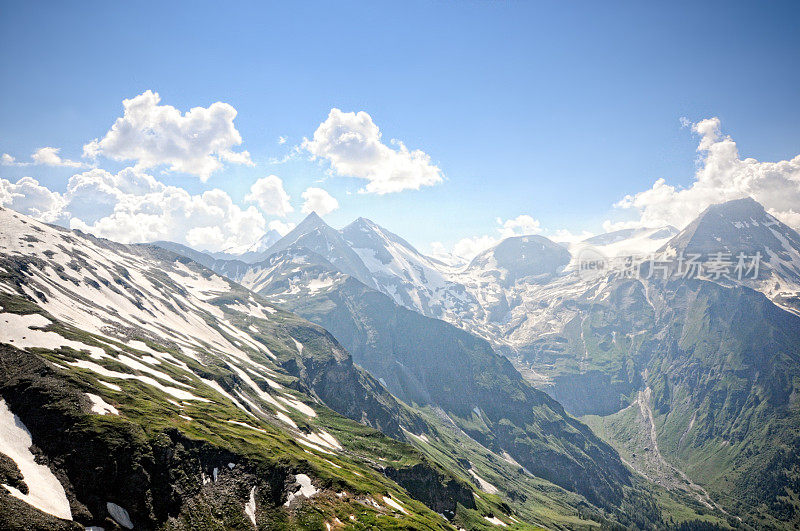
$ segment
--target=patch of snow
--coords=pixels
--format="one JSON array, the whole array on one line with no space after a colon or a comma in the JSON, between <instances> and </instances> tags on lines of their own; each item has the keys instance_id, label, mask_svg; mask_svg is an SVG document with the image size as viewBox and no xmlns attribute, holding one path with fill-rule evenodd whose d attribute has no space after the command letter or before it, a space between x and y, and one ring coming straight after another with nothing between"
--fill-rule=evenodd
<instances>
[{"instance_id":1,"label":"patch of snow","mask_svg":"<svg viewBox=\"0 0 800 531\"><path fill-rule=\"evenodd\" d=\"M309 417L316 417L317 415L315 411L309 406L287 395L282 396L278 396L277 399L283 402L293 408Z\"/></svg>"},{"instance_id":2,"label":"patch of snow","mask_svg":"<svg viewBox=\"0 0 800 531\"><path fill-rule=\"evenodd\" d=\"M319 291L332 287L334 284L336 279L334 277L322 278L318 278L310 280L307 285L310 294L313 294Z\"/></svg>"},{"instance_id":3,"label":"patch of snow","mask_svg":"<svg viewBox=\"0 0 800 531\"><path fill-rule=\"evenodd\" d=\"M228 366L252 389L260 399L280 409L286 411L286 408L279 404L271 395L260 388L256 382L252 380L248 374L234 364L228 363ZM270 381L268 378L264 377L265 380ZM276 382L275 385L281 388ZM270 387L274 387L271 384Z\"/></svg>"},{"instance_id":4,"label":"patch of snow","mask_svg":"<svg viewBox=\"0 0 800 531\"><path fill-rule=\"evenodd\" d=\"M490 494L496 494L500 491L493 485L479 476L471 467L468 471L471 475L478 483L480 486L481 490Z\"/></svg>"},{"instance_id":5,"label":"patch of snow","mask_svg":"<svg viewBox=\"0 0 800 531\"><path fill-rule=\"evenodd\" d=\"M97 414L102 415L110 414L115 415L119 415L119 411L113 406L104 401L103 398L95 394L87 393L85 394L90 400L92 402L91 411Z\"/></svg>"},{"instance_id":6,"label":"patch of snow","mask_svg":"<svg viewBox=\"0 0 800 531\"><path fill-rule=\"evenodd\" d=\"M488 516L484 516L484 519L496 526L507 527L507 524L496 517L494 516L490 517Z\"/></svg>"},{"instance_id":7,"label":"patch of snow","mask_svg":"<svg viewBox=\"0 0 800 531\"><path fill-rule=\"evenodd\" d=\"M304 346L300 342L293 338L292 339L299 353L302 354Z\"/></svg>"},{"instance_id":8,"label":"patch of snow","mask_svg":"<svg viewBox=\"0 0 800 531\"><path fill-rule=\"evenodd\" d=\"M87 345L80 342L67 339L55 332L49 331L35 330L30 327L42 328L51 324L50 320L39 314L30 314L24 315L9 313L0 313L0 343L6 343L11 344L21 349L30 348L44 348L52 350L56 350L62 347L68 347L78 351L84 350L89 352L92 356L97 356L101 357L106 355L105 350L99 347Z\"/></svg>"},{"instance_id":9,"label":"patch of snow","mask_svg":"<svg viewBox=\"0 0 800 531\"><path fill-rule=\"evenodd\" d=\"M417 435L409 431L404 428L401 429L408 435L417 440L421 442L430 443L430 442L426 435L424 434Z\"/></svg>"},{"instance_id":10,"label":"patch of snow","mask_svg":"<svg viewBox=\"0 0 800 531\"><path fill-rule=\"evenodd\" d=\"M294 491L288 494L287 500L284 504L284 506L288 507L294 499L301 497L309 498L320 492L312 485L310 476L304 474L296 474L295 476Z\"/></svg>"},{"instance_id":11,"label":"patch of snow","mask_svg":"<svg viewBox=\"0 0 800 531\"><path fill-rule=\"evenodd\" d=\"M122 389L119 385L108 382L102 380L98 380L99 383L115 391L120 392L122 391Z\"/></svg>"},{"instance_id":12,"label":"patch of snow","mask_svg":"<svg viewBox=\"0 0 800 531\"><path fill-rule=\"evenodd\" d=\"M136 360L128 356L122 354L113 359L134 370L147 373L169 383L179 387L190 388L190 386L184 383L178 381L166 374L153 368L143 364Z\"/></svg>"},{"instance_id":13,"label":"patch of snow","mask_svg":"<svg viewBox=\"0 0 800 531\"><path fill-rule=\"evenodd\" d=\"M218 393L227 398L237 407L248 415L255 418L255 416L243 405L232 395L225 390L219 383L213 380L200 378L202 382L213 389Z\"/></svg>"},{"instance_id":14,"label":"patch of snow","mask_svg":"<svg viewBox=\"0 0 800 531\"><path fill-rule=\"evenodd\" d=\"M502 455L502 458L508 463L518 467L522 467L521 466L510 454L508 454L505 450Z\"/></svg>"},{"instance_id":15,"label":"patch of snow","mask_svg":"<svg viewBox=\"0 0 800 531\"><path fill-rule=\"evenodd\" d=\"M24 494L17 489L6 484L2 485L11 495L32 506L46 513L62 519L72 520L71 509L63 487L57 478L47 466L36 463L35 458L29 447L33 444L30 433L18 417L11 412L4 400L0 397L0 451L15 462L28 488L28 494Z\"/></svg>"},{"instance_id":16,"label":"patch of snow","mask_svg":"<svg viewBox=\"0 0 800 531\"><path fill-rule=\"evenodd\" d=\"M396 510L408 515L408 511L396 501L389 497L385 496L383 496L383 501L388 505Z\"/></svg>"},{"instance_id":17,"label":"patch of snow","mask_svg":"<svg viewBox=\"0 0 800 531\"><path fill-rule=\"evenodd\" d=\"M291 418L284 414L279 411L277 412L276 413L276 417L283 422L292 427L295 429L298 429L298 427L294 421Z\"/></svg>"},{"instance_id":18,"label":"patch of snow","mask_svg":"<svg viewBox=\"0 0 800 531\"><path fill-rule=\"evenodd\" d=\"M303 434L299 434L296 438L296 442L302 445L312 449L318 452L329 455L335 455L334 452L325 449L312 442Z\"/></svg>"},{"instance_id":19,"label":"patch of snow","mask_svg":"<svg viewBox=\"0 0 800 531\"><path fill-rule=\"evenodd\" d=\"M319 446L331 449L332 450L342 450L342 448L338 441L331 435L323 430L318 433L303 434L304 438Z\"/></svg>"},{"instance_id":20,"label":"patch of snow","mask_svg":"<svg viewBox=\"0 0 800 531\"><path fill-rule=\"evenodd\" d=\"M77 360L68 364L70 365L89 370L108 378L129 379L136 380L156 388L180 400L193 400L205 402L210 402L207 399L198 397L187 391L167 386L150 377L119 372L110 370L96 363L85 360Z\"/></svg>"},{"instance_id":21,"label":"patch of snow","mask_svg":"<svg viewBox=\"0 0 800 531\"><path fill-rule=\"evenodd\" d=\"M256 526L256 520L255 513L256 509L255 494L256 487L255 486L250 490L249 501L245 505L244 510L246 514L249 518L254 526Z\"/></svg>"},{"instance_id":22,"label":"patch of snow","mask_svg":"<svg viewBox=\"0 0 800 531\"><path fill-rule=\"evenodd\" d=\"M244 427L246 427L252 430L263 433L266 433L266 431L262 429L243 422L232 420L228 420L227 422L231 424L238 425Z\"/></svg>"},{"instance_id":23,"label":"patch of snow","mask_svg":"<svg viewBox=\"0 0 800 531\"><path fill-rule=\"evenodd\" d=\"M138 340L132 340L127 343L128 346L137 350L148 353L154 356L159 356L164 353L156 351L154 349L150 348L147 344L142 341Z\"/></svg>"},{"instance_id":24,"label":"patch of snow","mask_svg":"<svg viewBox=\"0 0 800 531\"><path fill-rule=\"evenodd\" d=\"M323 461L334 467L334 468L341 469L342 467L338 465L327 459L323 459ZM341 497L338 493L337 496Z\"/></svg>"}]
</instances>

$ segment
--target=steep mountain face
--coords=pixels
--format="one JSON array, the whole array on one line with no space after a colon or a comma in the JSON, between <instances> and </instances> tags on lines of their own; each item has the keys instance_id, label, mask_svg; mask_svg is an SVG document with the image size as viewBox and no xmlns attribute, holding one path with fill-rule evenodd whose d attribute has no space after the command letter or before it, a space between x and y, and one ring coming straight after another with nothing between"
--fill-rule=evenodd
<instances>
[{"instance_id":1,"label":"steep mountain face","mask_svg":"<svg viewBox=\"0 0 800 531\"><path fill-rule=\"evenodd\" d=\"M800 318L778 308L762 295L745 288L728 289L708 282L669 282L664 288L664 306L659 309L657 322L662 323L664 338L648 368L647 383L653 394L652 404L657 416L665 420L659 431L662 450L684 466L689 475L706 485L711 494L756 525L762 522L778 526L788 522L793 526L800 525L800 512L795 501L800 484L796 458L800 447Z\"/></svg>"},{"instance_id":2,"label":"steep mountain face","mask_svg":"<svg viewBox=\"0 0 800 531\"><path fill-rule=\"evenodd\" d=\"M715 503L754 526L781 527L798 519L796 507L797 475L792 456L799 452L797 403L800 320L792 315L798 235L748 199L711 207L661 249L671 263L668 280L657 274L648 279L647 262L641 278L629 278L621 271L588 280L570 272L543 287L529 287L523 292L529 311L511 334L519 367L530 369L526 375L576 415L598 415L602 418L585 418L639 471L666 486L682 489L710 505ZM761 277L737 279L733 272L735 257L728 275L713 276L705 268L697 276L676 274L677 256L698 255L703 269L721 252L729 255L762 253ZM769 295L781 308L750 287Z\"/></svg>"},{"instance_id":3,"label":"steep mountain face","mask_svg":"<svg viewBox=\"0 0 800 531\"><path fill-rule=\"evenodd\" d=\"M775 306L762 294L745 287L726 287L704 280L681 279L639 285L633 281L621 281L607 298L602 294L594 305L585 309L582 326L586 344L587 370L599 371L613 384L618 411L609 404L599 412L604 417L591 423L618 448L635 469L659 482L684 482L702 500L720 505L754 527L795 527L800 517L794 499L799 484L795 458L800 448L800 419L797 400L800 383L800 318ZM639 323L619 319L628 310L615 311L613 297L624 292L646 299L648 310L638 312ZM588 409L591 403L583 393L571 397L578 408ZM648 434L637 443L632 443L636 425ZM574 356L567 347L563 352L565 358ZM567 346L576 338L564 337ZM576 389L585 377L575 379ZM571 379L566 370L562 379Z\"/></svg>"},{"instance_id":4,"label":"steep mountain face","mask_svg":"<svg viewBox=\"0 0 800 531\"><path fill-rule=\"evenodd\" d=\"M568 417L557 403L525 382L507 359L494 353L489 344L442 321L428 318L394 304L388 297L351 279L347 279L335 289L325 292L326 305L319 296L292 309L327 328L353 352L355 361L384 382L392 393L410 403L441 408L469 435L498 454L507 453L534 474L584 495L593 503L608 507L618 504L622 496L616 485L630 486L628 473L608 448L598 442L585 427ZM316 309L323 305L324 310L316 314L304 305L310 303ZM538 440L542 437L552 441L546 444Z\"/></svg>"},{"instance_id":5,"label":"steep mountain face","mask_svg":"<svg viewBox=\"0 0 800 531\"><path fill-rule=\"evenodd\" d=\"M777 303L792 311L800 313L800 235L764 210L760 204L750 198L745 198L710 207L665 246L662 251L671 256L696 256L699 261L706 264L721 257L723 262L727 266L724 270L725 274L713 279L721 283L746 285L762 292ZM741 274L735 269L742 254L744 268ZM750 271L753 260L758 255L758 267Z\"/></svg>"},{"instance_id":6,"label":"steep mountain face","mask_svg":"<svg viewBox=\"0 0 800 531\"><path fill-rule=\"evenodd\" d=\"M334 410L399 437L425 431L428 422L393 397L368 374L354 366L348 353L323 329L276 308L258 296L187 259L154 247L122 245L63 230L0 208L0 476L7 487L0 488L0 528L79 529L86 527L195 529L215 525L230 529L266 527L324 528L326 523L348 520L367 527L451 528L441 512L461 526L493 514L508 519L505 509L406 444L388 438L373 429L343 417Z\"/></svg>"},{"instance_id":7,"label":"steep mountain face","mask_svg":"<svg viewBox=\"0 0 800 531\"><path fill-rule=\"evenodd\" d=\"M378 290L391 297L396 303L428 316L440 317L445 314L453 315L474 302L460 285L447 279L447 273L452 269L443 263L423 255L403 239L367 219L360 218L340 231L348 244L357 254L370 272L374 285ZM327 259L336 265L328 256L323 255Z\"/></svg>"},{"instance_id":8,"label":"steep mountain face","mask_svg":"<svg viewBox=\"0 0 800 531\"><path fill-rule=\"evenodd\" d=\"M375 286L375 282L371 275L369 270L355 251L349 246L340 233L326 224L317 214L312 212L298 226L276 243L266 252L264 257L290 248L299 249L307 249L325 258L336 266L338 270L355 278L370 286Z\"/></svg>"}]
</instances>

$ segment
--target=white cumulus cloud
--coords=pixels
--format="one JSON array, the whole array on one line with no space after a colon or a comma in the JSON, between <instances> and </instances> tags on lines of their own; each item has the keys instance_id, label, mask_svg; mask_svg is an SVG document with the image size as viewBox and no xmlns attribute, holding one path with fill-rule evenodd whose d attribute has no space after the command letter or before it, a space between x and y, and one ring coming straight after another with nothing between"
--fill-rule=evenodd
<instances>
[{"instance_id":1,"label":"white cumulus cloud","mask_svg":"<svg viewBox=\"0 0 800 531\"><path fill-rule=\"evenodd\" d=\"M62 159L59 155L60 148L47 147L43 147L34 152L31 157L36 164L39 164L53 166L61 166L78 168L84 166L83 163L66 159Z\"/></svg>"},{"instance_id":2,"label":"white cumulus cloud","mask_svg":"<svg viewBox=\"0 0 800 531\"><path fill-rule=\"evenodd\" d=\"M483 235L471 237L463 238L455 243L453 247L452 254L458 257L466 259L471 259L481 252L497 244L501 240L489 235Z\"/></svg>"},{"instance_id":3,"label":"white cumulus cloud","mask_svg":"<svg viewBox=\"0 0 800 531\"><path fill-rule=\"evenodd\" d=\"M529 215L524 214L504 221L500 218L496 218L499 226L498 231L502 238L506 238L519 235L525 235L538 234L542 232L540 222Z\"/></svg>"},{"instance_id":4,"label":"white cumulus cloud","mask_svg":"<svg viewBox=\"0 0 800 531\"><path fill-rule=\"evenodd\" d=\"M250 193L245 196L245 201L251 203L256 203L263 212L269 215L284 217L289 213L293 212L294 210L290 203L290 197L284 189L282 180L275 175L271 175L259 179L250 187Z\"/></svg>"},{"instance_id":5,"label":"white cumulus cloud","mask_svg":"<svg viewBox=\"0 0 800 531\"><path fill-rule=\"evenodd\" d=\"M84 146L84 157L96 158L99 154L118 161L135 161L137 169L141 170L166 164L169 171L183 172L194 175L205 181L226 162L237 164L253 165L248 151L235 152L232 148L241 144L242 139L234 124L237 110L227 103L217 102L206 108L197 106L183 114L176 108L168 105L160 105L160 95L148 90L133 98L123 100L124 111L101 140L96 139Z\"/></svg>"},{"instance_id":6,"label":"white cumulus cloud","mask_svg":"<svg viewBox=\"0 0 800 531\"><path fill-rule=\"evenodd\" d=\"M318 215L323 216L339 208L339 202L325 190L320 188L312 187L308 187L301 195L304 200L302 208L302 213L307 213L316 212Z\"/></svg>"},{"instance_id":7,"label":"white cumulus cloud","mask_svg":"<svg viewBox=\"0 0 800 531\"><path fill-rule=\"evenodd\" d=\"M62 194L51 191L32 178L26 176L15 183L0 178L0 204L45 221L56 223L123 243L149 242L159 240L169 240L212 251L251 244L265 233L266 221L254 206L244 209L235 204L226 192L216 189L193 195L183 188L166 185L135 168L127 168L117 173L96 169L74 175L69 179L66 192Z\"/></svg>"},{"instance_id":8,"label":"white cumulus cloud","mask_svg":"<svg viewBox=\"0 0 800 531\"><path fill-rule=\"evenodd\" d=\"M680 228L685 226L710 205L749 196L762 204L769 212L796 229L800 228L800 154L789 160L774 162L761 162L752 158L741 158L736 144L731 137L722 134L720 120L715 117L690 124L693 132L700 136L698 151L701 155L700 164L691 187L681 189L669 184L662 178L656 180L650 189L625 197L614 206L632 210L638 213L638 226L658 226L670 224Z\"/></svg>"},{"instance_id":9,"label":"white cumulus cloud","mask_svg":"<svg viewBox=\"0 0 800 531\"><path fill-rule=\"evenodd\" d=\"M464 259L471 259L479 253L499 243L504 239L515 236L538 234L543 232L540 222L528 214L523 214L516 217L505 220L501 218L496 218L498 236L486 235L481 235L463 238L457 241L453 246L452 251L448 252L440 242L433 242L430 248L439 256L445 256L449 254Z\"/></svg>"},{"instance_id":10,"label":"white cumulus cloud","mask_svg":"<svg viewBox=\"0 0 800 531\"><path fill-rule=\"evenodd\" d=\"M84 163L67 159L63 159L59 154L61 148L48 147L44 147L36 150L31 156L31 161L27 162L17 161L16 158L7 153L3 153L0 159L0 164L7 166L20 166L41 165L61 167L67 167L78 168L87 166Z\"/></svg>"},{"instance_id":11,"label":"white cumulus cloud","mask_svg":"<svg viewBox=\"0 0 800 531\"><path fill-rule=\"evenodd\" d=\"M559 229L546 236L553 241L559 243L569 243L580 242L596 235L592 232L584 230L578 233L574 233L567 229Z\"/></svg>"},{"instance_id":12,"label":"white cumulus cloud","mask_svg":"<svg viewBox=\"0 0 800 531\"><path fill-rule=\"evenodd\" d=\"M415 190L441 182L443 178L441 170L431 162L430 156L421 150L409 150L400 140L392 140L390 146L382 142L382 134L368 113L362 111L357 113L348 113L333 107L325 121L321 123L314 133L312 140L304 139L301 145L312 157L329 161L332 171L337 175L355 177L368 181L362 192L382 194L398 192L411 189Z\"/></svg>"},{"instance_id":13,"label":"white cumulus cloud","mask_svg":"<svg viewBox=\"0 0 800 531\"><path fill-rule=\"evenodd\" d=\"M31 177L21 177L15 184L5 179L0 179L0 205L49 223L57 222L64 204L64 200L60 194L40 185L38 181Z\"/></svg>"},{"instance_id":14,"label":"white cumulus cloud","mask_svg":"<svg viewBox=\"0 0 800 531\"><path fill-rule=\"evenodd\" d=\"M268 230L274 230L282 236L284 236L297 226L294 223L286 222L279 220L273 220L268 223Z\"/></svg>"}]
</instances>

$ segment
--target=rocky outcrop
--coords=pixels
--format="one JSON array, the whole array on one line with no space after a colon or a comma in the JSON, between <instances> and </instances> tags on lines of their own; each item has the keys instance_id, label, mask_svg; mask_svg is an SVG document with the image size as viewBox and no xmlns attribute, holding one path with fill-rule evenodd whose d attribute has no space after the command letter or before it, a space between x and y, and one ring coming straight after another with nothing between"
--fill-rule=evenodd
<instances>
[{"instance_id":1,"label":"rocky outcrop","mask_svg":"<svg viewBox=\"0 0 800 531\"><path fill-rule=\"evenodd\" d=\"M473 510L476 506L472 492L466 485L452 477L441 472L426 461L410 467L400 468L387 467L383 472L391 479L406 489L414 498L419 500L436 512L451 518L455 515L456 509L458 504Z\"/></svg>"}]
</instances>

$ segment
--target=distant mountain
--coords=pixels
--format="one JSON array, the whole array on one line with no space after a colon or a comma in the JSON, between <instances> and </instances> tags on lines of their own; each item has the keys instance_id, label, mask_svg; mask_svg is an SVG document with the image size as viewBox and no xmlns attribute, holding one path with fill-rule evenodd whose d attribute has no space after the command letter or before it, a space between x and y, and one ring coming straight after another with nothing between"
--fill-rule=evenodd
<instances>
[{"instance_id":1,"label":"distant mountain","mask_svg":"<svg viewBox=\"0 0 800 531\"><path fill-rule=\"evenodd\" d=\"M751 198L744 198L710 206L668 243L667 248L680 251L705 254L720 252L734 253L739 251L752 252L760 251L766 257L784 252L800 249L800 240L797 233L766 212L760 204Z\"/></svg>"},{"instance_id":2,"label":"distant mountain","mask_svg":"<svg viewBox=\"0 0 800 531\"><path fill-rule=\"evenodd\" d=\"M464 290L457 284L448 280L442 270L447 270L448 266L438 260L423 255L403 239L365 218L359 218L341 231L343 237L347 243L358 255L369 271L375 287L399 304L428 316L440 316L463 305L467 296Z\"/></svg>"},{"instance_id":3,"label":"distant mountain","mask_svg":"<svg viewBox=\"0 0 800 531\"><path fill-rule=\"evenodd\" d=\"M153 245L186 257L203 266L211 270L228 278L234 279L239 278L249 269L249 264L237 259L229 259L215 258L211 255L205 252L198 251L187 246L173 242L163 241L157 241L152 243Z\"/></svg>"},{"instance_id":4,"label":"distant mountain","mask_svg":"<svg viewBox=\"0 0 800 531\"><path fill-rule=\"evenodd\" d=\"M518 305L509 309L508 327L501 334L513 347L511 354L522 372L574 414L580 415L617 448L636 470L665 486L692 494L701 502L725 508L755 527L784 527L784 521L796 526L800 515L785 493L797 491L797 478L791 456L800 451L800 418L797 414L797 383L800 379L800 317L791 314L796 295L798 234L765 212L756 202L746 199L713 206L659 249L670 265L669 278L646 274L630 277L617 270L590 280L568 271L543 286L530 283L502 293ZM721 253L734 257L739 253L762 256L760 279L737 279L732 272L718 277L705 270L685 278L676 274L678 256L697 255L704 269ZM607 236L594 244L613 245L631 237L627 234ZM751 287L769 296L779 307Z\"/></svg>"},{"instance_id":5,"label":"distant mountain","mask_svg":"<svg viewBox=\"0 0 800 531\"><path fill-rule=\"evenodd\" d=\"M252 277L261 269L269 269L263 265L268 256L290 249L307 249L319 255L334 265L336 269L389 296L399 304L429 316L454 318L477 304L458 282L446 278L456 270L440 261L422 254L400 237L364 218L360 218L341 230L336 230L327 225L316 213L311 213L299 224L262 254L262 259L253 263L248 274ZM241 260L226 260L212 261L213 256L189 249L181 250L180 245L169 242L156 242L161 246L189 256L217 272L237 281L242 281L245 269L240 268Z\"/></svg>"},{"instance_id":6,"label":"distant mountain","mask_svg":"<svg viewBox=\"0 0 800 531\"><path fill-rule=\"evenodd\" d=\"M618 230L602 234L568 245L573 256L578 254L583 248L590 246L599 251L607 257L613 257L635 255L646 256L655 252L679 232L675 227L668 226L653 228L635 228Z\"/></svg>"},{"instance_id":7,"label":"distant mountain","mask_svg":"<svg viewBox=\"0 0 800 531\"><path fill-rule=\"evenodd\" d=\"M320 255L336 265L337 269L371 286L375 285L369 270L358 255L347 243L340 232L327 225L316 213L312 212L299 224L291 231L272 246L266 254L271 255L290 248L301 249L307 249Z\"/></svg>"},{"instance_id":8,"label":"distant mountain","mask_svg":"<svg viewBox=\"0 0 800 531\"><path fill-rule=\"evenodd\" d=\"M508 238L489 249L482 252L475 257L464 272L465 276L477 276L483 278L492 277L493 281L505 286L510 286L520 280L525 279L532 282L540 282L551 278L559 273L570 261L570 253L563 247L542 236L531 235Z\"/></svg>"},{"instance_id":9,"label":"distant mountain","mask_svg":"<svg viewBox=\"0 0 800 531\"><path fill-rule=\"evenodd\" d=\"M731 264L725 269L725 274L714 280L724 284L734 283L746 285L764 293L777 303L800 314L800 235L795 231L765 211L763 207L751 198L745 198L710 207L660 250L672 256L697 256L703 264L719 258L719 253L723 253L723 259ZM740 279L735 269L740 254L745 259L745 269ZM750 266L758 255L758 268L750 273Z\"/></svg>"},{"instance_id":10,"label":"distant mountain","mask_svg":"<svg viewBox=\"0 0 800 531\"><path fill-rule=\"evenodd\" d=\"M269 230L260 238L256 242L249 246L224 249L223 251L217 252L212 252L204 251L204 253L216 259L225 260L238 260L247 263L254 263L264 258L264 253L282 237L280 233L275 230Z\"/></svg>"}]
</instances>

